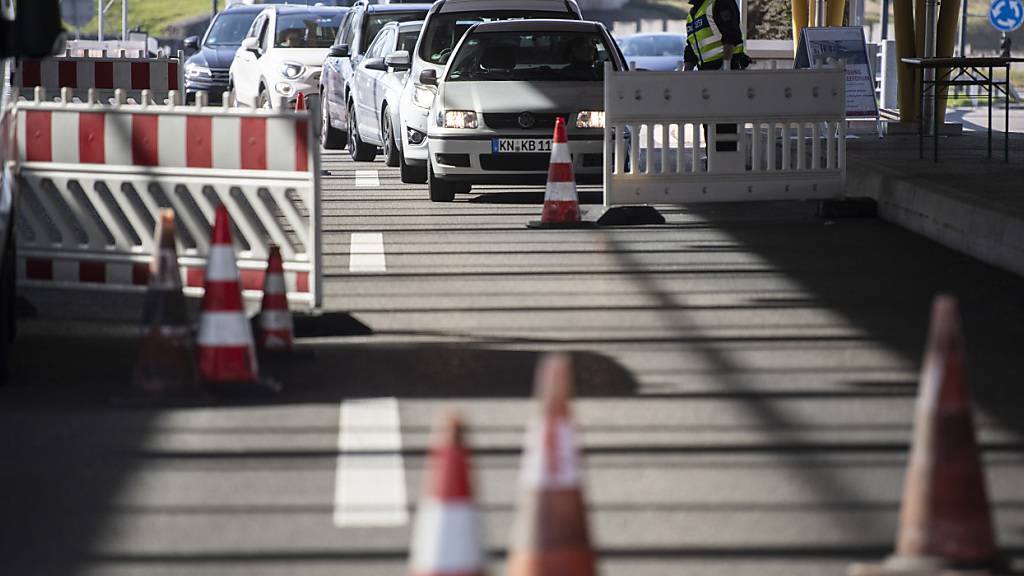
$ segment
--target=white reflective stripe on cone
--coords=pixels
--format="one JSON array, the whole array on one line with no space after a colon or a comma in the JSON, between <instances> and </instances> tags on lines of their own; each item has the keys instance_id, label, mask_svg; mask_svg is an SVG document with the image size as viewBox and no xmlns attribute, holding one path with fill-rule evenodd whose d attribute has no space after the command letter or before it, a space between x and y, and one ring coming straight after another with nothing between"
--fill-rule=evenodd
<instances>
[{"instance_id":1,"label":"white reflective stripe on cone","mask_svg":"<svg viewBox=\"0 0 1024 576\"><path fill-rule=\"evenodd\" d=\"M241 311L233 312L202 312L197 340L199 346L252 346L252 337L248 321Z\"/></svg>"},{"instance_id":2,"label":"white reflective stripe on cone","mask_svg":"<svg viewBox=\"0 0 1024 576\"><path fill-rule=\"evenodd\" d=\"M551 154L550 163L565 163L570 164L572 162L568 144L566 143L555 142L552 146L552 150Z\"/></svg>"},{"instance_id":3,"label":"white reflective stripe on cone","mask_svg":"<svg viewBox=\"0 0 1024 576\"><path fill-rule=\"evenodd\" d=\"M413 551L411 561L412 573L417 574L441 575L446 574L467 574L482 571L484 564L479 523L473 504L466 502L441 502L432 500L421 503L418 508L414 531Z\"/></svg>"},{"instance_id":4,"label":"white reflective stripe on cone","mask_svg":"<svg viewBox=\"0 0 1024 576\"><path fill-rule=\"evenodd\" d=\"M545 200L568 201L576 201L577 197L575 184L572 182L548 182L546 187Z\"/></svg>"},{"instance_id":5,"label":"white reflective stripe on cone","mask_svg":"<svg viewBox=\"0 0 1024 576\"><path fill-rule=\"evenodd\" d=\"M554 489L577 488L581 485L580 465L576 448L576 436L574 426L564 419L558 419L549 425L555 426L553 438L554 446L547 445L547 425L535 421L531 423L527 430L526 449L523 458L521 481L523 486L532 489Z\"/></svg>"},{"instance_id":6,"label":"white reflective stripe on cone","mask_svg":"<svg viewBox=\"0 0 1024 576\"><path fill-rule=\"evenodd\" d=\"M286 288L285 281L282 275L278 274L270 274L266 276L264 288L264 292L270 294L286 294Z\"/></svg>"},{"instance_id":7,"label":"white reflective stripe on cone","mask_svg":"<svg viewBox=\"0 0 1024 576\"><path fill-rule=\"evenodd\" d=\"M233 247L228 245L215 245L210 246L210 251L208 255L205 279L208 282L214 281L219 282L239 281L239 274L235 258Z\"/></svg>"},{"instance_id":8,"label":"white reflective stripe on cone","mask_svg":"<svg viewBox=\"0 0 1024 576\"><path fill-rule=\"evenodd\" d=\"M286 310L262 310L260 317L260 325L265 330L287 330L291 331L292 327L291 314Z\"/></svg>"}]
</instances>

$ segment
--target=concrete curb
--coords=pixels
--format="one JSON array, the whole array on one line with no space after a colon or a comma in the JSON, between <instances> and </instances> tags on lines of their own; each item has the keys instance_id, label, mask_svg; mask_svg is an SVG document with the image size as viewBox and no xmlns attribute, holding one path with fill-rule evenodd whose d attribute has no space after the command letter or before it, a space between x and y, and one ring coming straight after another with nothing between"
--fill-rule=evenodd
<instances>
[{"instance_id":1,"label":"concrete curb","mask_svg":"<svg viewBox=\"0 0 1024 576\"><path fill-rule=\"evenodd\" d=\"M848 169L846 188L847 194L853 196L870 196L877 201L879 215L885 220L927 237L948 247L1013 273L1024 276L1024 219L970 201L954 190L930 183L924 183L889 170L851 159Z\"/></svg>"}]
</instances>

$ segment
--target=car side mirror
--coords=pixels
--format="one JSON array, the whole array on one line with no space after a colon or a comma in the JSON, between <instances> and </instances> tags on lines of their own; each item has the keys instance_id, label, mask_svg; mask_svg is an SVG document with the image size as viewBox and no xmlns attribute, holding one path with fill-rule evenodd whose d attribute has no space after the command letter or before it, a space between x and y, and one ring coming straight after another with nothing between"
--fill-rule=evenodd
<instances>
[{"instance_id":1,"label":"car side mirror","mask_svg":"<svg viewBox=\"0 0 1024 576\"><path fill-rule=\"evenodd\" d=\"M329 57L342 58L349 57L349 44L338 44L340 45L335 45L330 48L329 53Z\"/></svg>"},{"instance_id":2,"label":"car side mirror","mask_svg":"<svg viewBox=\"0 0 1024 576\"><path fill-rule=\"evenodd\" d=\"M426 69L421 72L419 79L419 83L424 85L437 86L438 82L436 70L432 69Z\"/></svg>"},{"instance_id":3,"label":"car side mirror","mask_svg":"<svg viewBox=\"0 0 1024 576\"><path fill-rule=\"evenodd\" d=\"M374 58L368 58L362 61L362 65L367 69L386 72L388 67L383 58L376 57Z\"/></svg>"},{"instance_id":4,"label":"car side mirror","mask_svg":"<svg viewBox=\"0 0 1024 576\"><path fill-rule=\"evenodd\" d=\"M241 44L241 48L247 51L253 52L258 56L261 52L258 39L254 37L249 37L244 39Z\"/></svg>"},{"instance_id":5,"label":"car side mirror","mask_svg":"<svg viewBox=\"0 0 1024 576\"><path fill-rule=\"evenodd\" d=\"M199 48L199 40L198 36L190 36L185 38L183 43L185 48L190 50L197 51Z\"/></svg>"},{"instance_id":6,"label":"car side mirror","mask_svg":"<svg viewBox=\"0 0 1024 576\"><path fill-rule=\"evenodd\" d=\"M409 52L405 50L401 50L399 51L395 51L385 56L384 60L386 65L398 71L409 70L411 61Z\"/></svg>"}]
</instances>

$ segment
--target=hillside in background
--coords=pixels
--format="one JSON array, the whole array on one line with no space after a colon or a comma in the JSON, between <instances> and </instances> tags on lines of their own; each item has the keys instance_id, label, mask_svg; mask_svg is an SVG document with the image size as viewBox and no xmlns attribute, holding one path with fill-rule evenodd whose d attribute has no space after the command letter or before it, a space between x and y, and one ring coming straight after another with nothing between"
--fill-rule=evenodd
<instances>
[{"instance_id":1,"label":"hillside in background","mask_svg":"<svg viewBox=\"0 0 1024 576\"><path fill-rule=\"evenodd\" d=\"M147 32L152 36L161 37L165 36L167 27L175 23L209 14L211 10L211 0L129 0L129 29ZM119 38L121 28L121 1L115 0L107 13L105 20L105 35ZM95 37L98 27L98 18L95 18L81 29L83 36ZM76 32L72 26L66 25L69 31ZM223 6L223 0L219 2Z\"/></svg>"}]
</instances>

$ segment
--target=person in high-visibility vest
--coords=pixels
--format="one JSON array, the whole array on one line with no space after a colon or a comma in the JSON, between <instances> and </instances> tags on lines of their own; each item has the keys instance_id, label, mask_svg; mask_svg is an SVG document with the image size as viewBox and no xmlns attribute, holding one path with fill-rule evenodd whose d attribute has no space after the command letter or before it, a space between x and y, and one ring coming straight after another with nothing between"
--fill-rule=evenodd
<instances>
[{"instance_id":1,"label":"person in high-visibility vest","mask_svg":"<svg viewBox=\"0 0 1024 576\"><path fill-rule=\"evenodd\" d=\"M687 19L687 43L684 55L684 70L719 70L723 68L723 63L729 63L728 69L744 69L751 62L745 53L739 8L735 0L690 0L691 7Z\"/></svg>"}]
</instances>

